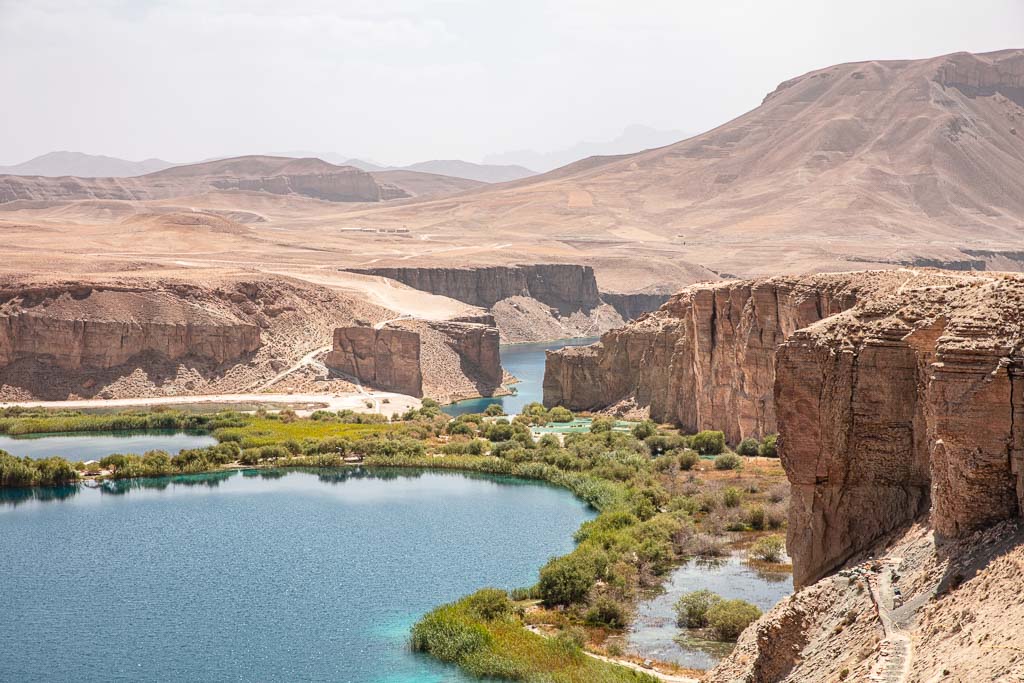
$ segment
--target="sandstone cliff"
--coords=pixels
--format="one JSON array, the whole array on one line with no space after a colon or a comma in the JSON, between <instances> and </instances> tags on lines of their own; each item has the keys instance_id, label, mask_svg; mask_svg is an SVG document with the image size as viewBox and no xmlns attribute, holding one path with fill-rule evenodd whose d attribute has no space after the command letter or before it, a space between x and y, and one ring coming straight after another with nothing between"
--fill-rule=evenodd
<instances>
[{"instance_id":1,"label":"sandstone cliff","mask_svg":"<svg viewBox=\"0 0 1024 683\"><path fill-rule=\"evenodd\" d=\"M130 276L72 281L36 281L8 278L0 282L0 398L11 400L128 397L253 391L327 341L333 329L358 317L383 318L386 312L327 289L284 278L197 272L188 281Z\"/></svg>"},{"instance_id":2,"label":"sandstone cliff","mask_svg":"<svg viewBox=\"0 0 1024 683\"><path fill-rule=\"evenodd\" d=\"M332 349L324 361L327 366L372 387L418 397L423 397L423 380L420 362L420 337L417 333L398 329L378 329L358 326L335 329Z\"/></svg>"},{"instance_id":3,"label":"sandstone cliff","mask_svg":"<svg viewBox=\"0 0 1024 683\"><path fill-rule=\"evenodd\" d=\"M649 409L654 419L675 422L687 429L723 429L730 442L778 430L781 457L793 489L788 541L798 587L817 580L879 539L928 511L937 535L953 538L1020 514L1024 500L1024 402L1021 397L1024 279L1010 275L974 276L910 270L822 275L691 287L654 313L620 330L605 334L600 344L550 354L545 380L545 403L592 410L623 400Z\"/></svg>"},{"instance_id":4,"label":"sandstone cliff","mask_svg":"<svg viewBox=\"0 0 1024 683\"><path fill-rule=\"evenodd\" d=\"M512 266L491 266L456 268L432 268L426 267L353 269L354 272L390 278L421 290L451 298L484 308L490 308L503 299L520 296L533 298L564 313L595 308L601 303L593 268L571 264L532 264Z\"/></svg>"},{"instance_id":5,"label":"sandstone cliff","mask_svg":"<svg viewBox=\"0 0 1024 683\"><path fill-rule=\"evenodd\" d=\"M481 319L485 322L405 320L393 321L378 329L363 326L340 328L335 331L333 348L324 361L327 366L346 376L373 387L421 397L427 396L443 402L472 397L492 395L500 390L503 378L499 349L499 336L496 328L487 324L487 316L473 316L472 320Z\"/></svg>"}]
</instances>

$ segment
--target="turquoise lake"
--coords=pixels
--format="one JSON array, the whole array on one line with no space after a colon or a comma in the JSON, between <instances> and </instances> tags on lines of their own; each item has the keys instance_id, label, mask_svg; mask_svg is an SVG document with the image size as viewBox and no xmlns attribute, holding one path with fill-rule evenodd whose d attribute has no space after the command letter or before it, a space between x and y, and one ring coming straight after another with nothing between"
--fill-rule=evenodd
<instances>
[{"instance_id":1,"label":"turquoise lake","mask_svg":"<svg viewBox=\"0 0 1024 683\"><path fill-rule=\"evenodd\" d=\"M598 337L568 339L552 342L501 345L500 350L502 367L513 374L520 381L510 387L517 393L509 396L480 398L461 401L442 407L445 413L454 416L462 414L483 412L488 406L494 404L501 405L505 413L511 415L518 414L525 405L534 402L541 402L543 397L543 380L546 358L546 351L572 346L588 345L600 340Z\"/></svg>"},{"instance_id":2,"label":"turquoise lake","mask_svg":"<svg viewBox=\"0 0 1024 683\"><path fill-rule=\"evenodd\" d=\"M113 453L130 454L141 454L153 450L162 450L174 455L182 450L206 447L218 443L211 435L171 431L134 432L80 432L72 434L53 433L12 436L0 435L0 449L19 457L42 458L52 456L60 456L72 461L85 461L102 458Z\"/></svg>"},{"instance_id":3,"label":"turquoise lake","mask_svg":"<svg viewBox=\"0 0 1024 683\"><path fill-rule=\"evenodd\" d=\"M572 533L595 513L564 489L505 477L456 473L382 470L247 471L104 483L100 488L72 487L0 491L0 651L0 681L338 681L380 683L464 682L457 670L408 651L409 627L427 610L487 585L509 589L533 584L546 559L572 550Z\"/></svg>"}]
</instances>

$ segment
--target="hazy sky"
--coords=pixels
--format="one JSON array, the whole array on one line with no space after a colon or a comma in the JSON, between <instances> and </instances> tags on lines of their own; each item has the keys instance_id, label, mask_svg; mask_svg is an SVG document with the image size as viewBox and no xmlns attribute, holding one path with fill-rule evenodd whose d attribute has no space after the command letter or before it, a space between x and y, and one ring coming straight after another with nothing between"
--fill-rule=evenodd
<instances>
[{"instance_id":1,"label":"hazy sky","mask_svg":"<svg viewBox=\"0 0 1024 683\"><path fill-rule=\"evenodd\" d=\"M960 50L981 51L1024 46L1024 0L513 0L267 0L0 0L0 80L3 84L0 164L19 162L50 150L65 149L137 159L156 156L175 162L235 154L302 149L349 154L396 164L432 158L481 159L485 154L525 148L549 151L586 139L611 139L630 123L700 133L754 107L781 81L833 63L871 59L927 57Z\"/></svg>"}]
</instances>

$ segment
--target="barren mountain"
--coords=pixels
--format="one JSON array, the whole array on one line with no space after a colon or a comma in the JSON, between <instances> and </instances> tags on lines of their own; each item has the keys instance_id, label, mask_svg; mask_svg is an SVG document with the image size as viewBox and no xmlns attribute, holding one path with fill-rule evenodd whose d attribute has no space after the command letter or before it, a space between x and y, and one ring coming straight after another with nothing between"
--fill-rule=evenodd
<instances>
[{"instance_id":1,"label":"barren mountain","mask_svg":"<svg viewBox=\"0 0 1024 683\"><path fill-rule=\"evenodd\" d=\"M376 224L399 223L441 239L466 233L566 246L579 254L623 257L645 252L703 264L721 273L747 275L800 270L845 269L871 264L945 263L963 268L984 267L994 251L1018 249L1024 226L1024 50L1009 50L985 54L960 53L925 60L863 62L833 66L783 82L758 108L712 131L665 147L620 157L588 159L543 175L456 197L392 207L362 209L357 214Z\"/></svg>"},{"instance_id":2,"label":"barren mountain","mask_svg":"<svg viewBox=\"0 0 1024 683\"><path fill-rule=\"evenodd\" d=\"M54 151L12 166L0 166L0 174L58 177L63 176L90 177L132 177L154 172L173 166L173 164L157 158L146 159L138 162L100 155L93 155L68 151Z\"/></svg>"}]
</instances>

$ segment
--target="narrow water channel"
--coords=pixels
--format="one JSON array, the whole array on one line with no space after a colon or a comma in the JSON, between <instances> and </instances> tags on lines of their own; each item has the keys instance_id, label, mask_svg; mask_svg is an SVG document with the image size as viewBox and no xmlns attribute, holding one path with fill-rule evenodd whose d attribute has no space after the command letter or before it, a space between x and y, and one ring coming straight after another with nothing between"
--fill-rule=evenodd
<instances>
[{"instance_id":1,"label":"narrow water channel","mask_svg":"<svg viewBox=\"0 0 1024 683\"><path fill-rule=\"evenodd\" d=\"M547 351L560 349L569 346L583 346L599 341L599 337L584 337L547 342L520 344L503 344L500 348L502 367L515 376L519 381L509 387L515 394L507 396L469 399L444 406L444 412L453 416L470 413L481 413L490 405L495 404L502 406L505 413L511 415L519 413L525 405L534 402L541 402L543 398L543 380Z\"/></svg>"}]
</instances>

